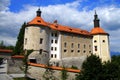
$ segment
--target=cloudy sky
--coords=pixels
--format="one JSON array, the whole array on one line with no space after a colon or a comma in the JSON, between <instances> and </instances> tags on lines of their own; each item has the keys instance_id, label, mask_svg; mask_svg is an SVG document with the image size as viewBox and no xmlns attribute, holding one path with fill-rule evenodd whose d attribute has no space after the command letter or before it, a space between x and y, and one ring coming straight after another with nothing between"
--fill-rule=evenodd
<instances>
[{"instance_id":1,"label":"cloudy sky","mask_svg":"<svg viewBox=\"0 0 120 80\"><path fill-rule=\"evenodd\" d=\"M116 53L119 54L120 52L120 12L120 0L0 0L0 41L2 41L2 40L7 44L11 45L15 45L18 33L21 26L24 22L28 22L33 19L36 15L36 12L39 7L41 8L42 13L42 17L45 21L49 22L53 22L54 20L58 20L58 23L61 24L65 25L79 28L84 29L89 31L93 28L93 24L94 12L96 9L99 18L100 20L100 24L103 29L110 34L110 50L112 53Z\"/></svg>"}]
</instances>

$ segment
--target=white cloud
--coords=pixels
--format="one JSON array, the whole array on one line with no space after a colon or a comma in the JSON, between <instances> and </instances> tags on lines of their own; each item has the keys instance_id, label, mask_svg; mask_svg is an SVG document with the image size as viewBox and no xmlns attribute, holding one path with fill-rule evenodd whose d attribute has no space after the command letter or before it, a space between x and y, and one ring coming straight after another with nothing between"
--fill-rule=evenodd
<instances>
[{"instance_id":1,"label":"white cloud","mask_svg":"<svg viewBox=\"0 0 120 80\"><path fill-rule=\"evenodd\" d=\"M10 0L0 0L0 11L4 11L10 9L8 7L10 4Z\"/></svg>"},{"instance_id":2,"label":"white cloud","mask_svg":"<svg viewBox=\"0 0 120 80\"><path fill-rule=\"evenodd\" d=\"M57 19L60 24L66 25L74 27L78 27L82 29L85 29L90 31L93 27L94 10L97 10L98 16L99 17L102 28L104 28L111 36L110 35L110 40L111 50L114 51L119 51L120 53L120 46L118 45L120 40L119 36L120 30L120 18L119 14L120 12L120 8L115 7L117 6L98 7L97 7L92 10L86 11L84 8L83 11L79 11L78 8L80 5L80 1L76 1L72 3L68 3L59 5L52 5L41 7L42 12L42 16L45 21L52 22ZM38 8L38 6L32 6L28 5L23 8L25 9L21 9L21 11L17 13L14 13L9 11L5 11L1 13L0 14L0 33L0 40L4 40L8 43L16 44L15 43L16 37L19 31L19 29L23 23L25 21L29 21L33 19L36 15L36 11Z\"/></svg>"}]
</instances>

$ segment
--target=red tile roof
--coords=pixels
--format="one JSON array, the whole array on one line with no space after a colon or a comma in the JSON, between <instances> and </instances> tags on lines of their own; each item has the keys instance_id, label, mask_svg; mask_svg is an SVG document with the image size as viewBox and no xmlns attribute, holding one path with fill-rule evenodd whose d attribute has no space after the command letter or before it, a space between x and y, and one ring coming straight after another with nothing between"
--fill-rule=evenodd
<instances>
[{"instance_id":1,"label":"red tile roof","mask_svg":"<svg viewBox=\"0 0 120 80\"><path fill-rule=\"evenodd\" d=\"M7 49L0 49L0 52L7 53L12 53L14 51Z\"/></svg>"},{"instance_id":2,"label":"red tile roof","mask_svg":"<svg viewBox=\"0 0 120 80\"><path fill-rule=\"evenodd\" d=\"M107 33L100 27L95 27L97 28L93 28L91 31L92 36L93 35L98 34L109 34Z\"/></svg>"},{"instance_id":3,"label":"red tile roof","mask_svg":"<svg viewBox=\"0 0 120 80\"><path fill-rule=\"evenodd\" d=\"M21 55L14 55L16 56L12 56L12 58L23 59L25 57Z\"/></svg>"},{"instance_id":4,"label":"red tile roof","mask_svg":"<svg viewBox=\"0 0 120 80\"><path fill-rule=\"evenodd\" d=\"M48 68L46 67L56 70L60 70L60 71L64 69L61 67L51 66L47 67L49 66L42 64L30 63L28 63L29 65L37 67ZM65 70L67 70L69 72L79 73L80 71L81 70L77 69L65 68Z\"/></svg>"},{"instance_id":5,"label":"red tile roof","mask_svg":"<svg viewBox=\"0 0 120 80\"><path fill-rule=\"evenodd\" d=\"M54 30L63 31L73 33L85 35L89 35L90 37L90 32L86 31L87 30L82 30L77 28L73 28L68 26L64 26L59 24L56 23L58 22L51 23L45 22L42 18L37 16L38 17L35 17L32 21L28 22L28 25L42 25L50 28Z\"/></svg>"}]
</instances>

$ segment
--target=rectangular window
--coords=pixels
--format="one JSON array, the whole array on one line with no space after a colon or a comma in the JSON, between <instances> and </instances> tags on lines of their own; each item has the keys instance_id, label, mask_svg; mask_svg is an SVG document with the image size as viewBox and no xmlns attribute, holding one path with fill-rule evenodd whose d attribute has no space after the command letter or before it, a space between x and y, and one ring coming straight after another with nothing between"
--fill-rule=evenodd
<instances>
[{"instance_id":1,"label":"rectangular window","mask_svg":"<svg viewBox=\"0 0 120 80\"><path fill-rule=\"evenodd\" d=\"M27 38L25 38L25 46L27 43Z\"/></svg>"},{"instance_id":2,"label":"rectangular window","mask_svg":"<svg viewBox=\"0 0 120 80\"><path fill-rule=\"evenodd\" d=\"M84 48L85 50L86 46L84 43Z\"/></svg>"},{"instance_id":3,"label":"rectangular window","mask_svg":"<svg viewBox=\"0 0 120 80\"><path fill-rule=\"evenodd\" d=\"M78 48L80 48L80 44L78 44Z\"/></svg>"},{"instance_id":4,"label":"rectangular window","mask_svg":"<svg viewBox=\"0 0 120 80\"><path fill-rule=\"evenodd\" d=\"M71 48L75 47L74 46L73 42L71 45Z\"/></svg>"},{"instance_id":5,"label":"rectangular window","mask_svg":"<svg viewBox=\"0 0 120 80\"><path fill-rule=\"evenodd\" d=\"M54 33L51 33L52 38L54 35Z\"/></svg>"},{"instance_id":6,"label":"rectangular window","mask_svg":"<svg viewBox=\"0 0 120 80\"><path fill-rule=\"evenodd\" d=\"M51 54L51 58L53 58L53 54Z\"/></svg>"},{"instance_id":7,"label":"rectangular window","mask_svg":"<svg viewBox=\"0 0 120 80\"><path fill-rule=\"evenodd\" d=\"M51 47L51 50L53 50L53 47Z\"/></svg>"},{"instance_id":8,"label":"rectangular window","mask_svg":"<svg viewBox=\"0 0 120 80\"><path fill-rule=\"evenodd\" d=\"M55 37L57 37L57 33L55 33Z\"/></svg>"},{"instance_id":9,"label":"rectangular window","mask_svg":"<svg viewBox=\"0 0 120 80\"><path fill-rule=\"evenodd\" d=\"M51 43L53 43L53 40L51 40Z\"/></svg>"},{"instance_id":10,"label":"rectangular window","mask_svg":"<svg viewBox=\"0 0 120 80\"><path fill-rule=\"evenodd\" d=\"M55 40L56 45L57 44L57 40Z\"/></svg>"},{"instance_id":11,"label":"rectangular window","mask_svg":"<svg viewBox=\"0 0 120 80\"><path fill-rule=\"evenodd\" d=\"M97 46L94 46L95 51L97 51Z\"/></svg>"},{"instance_id":12,"label":"rectangular window","mask_svg":"<svg viewBox=\"0 0 120 80\"><path fill-rule=\"evenodd\" d=\"M66 49L67 44L65 41L64 46Z\"/></svg>"},{"instance_id":13,"label":"rectangular window","mask_svg":"<svg viewBox=\"0 0 120 80\"><path fill-rule=\"evenodd\" d=\"M40 44L44 43L43 42L43 38L40 38Z\"/></svg>"},{"instance_id":14,"label":"rectangular window","mask_svg":"<svg viewBox=\"0 0 120 80\"><path fill-rule=\"evenodd\" d=\"M36 59L30 59L28 60L32 63L36 63L37 62Z\"/></svg>"},{"instance_id":15,"label":"rectangular window","mask_svg":"<svg viewBox=\"0 0 120 80\"><path fill-rule=\"evenodd\" d=\"M56 53L55 55L55 59L57 57Z\"/></svg>"},{"instance_id":16,"label":"rectangular window","mask_svg":"<svg viewBox=\"0 0 120 80\"><path fill-rule=\"evenodd\" d=\"M57 49L57 47L55 47L55 52Z\"/></svg>"}]
</instances>

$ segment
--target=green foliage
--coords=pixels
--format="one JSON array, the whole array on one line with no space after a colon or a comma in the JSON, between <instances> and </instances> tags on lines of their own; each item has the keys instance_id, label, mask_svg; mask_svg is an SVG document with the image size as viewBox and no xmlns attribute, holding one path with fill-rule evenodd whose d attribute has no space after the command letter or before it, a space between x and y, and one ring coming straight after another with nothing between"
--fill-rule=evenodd
<instances>
[{"instance_id":1,"label":"green foliage","mask_svg":"<svg viewBox=\"0 0 120 80\"><path fill-rule=\"evenodd\" d=\"M120 73L119 75L120 71L120 56L113 56L111 62L110 61L103 63L100 61L102 60L98 59L100 58L94 55L89 56L86 60L86 62L85 60L82 66L82 69L80 73L76 75L76 80L120 80Z\"/></svg>"},{"instance_id":2,"label":"green foliage","mask_svg":"<svg viewBox=\"0 0 120 80\"><path fill-rule=\"evenodd\" d=\"M76 80L94 80L92 79L96 80L100 80L101 75L102 73L101 74L102 68L102 64L100 59L98 59L100 58L94 55L92 55L90 56L85 60L87 61L84 61L82 67L82 71L77 75Z\"/></svg>"},{"instance_id":3,"label":"green foliage","mask_svg":"<svg viewBox=\"0 0 120 80\"><path fill-rule=\"evenodd\" d=\"M76 66L72 65L71 68L74 69L78 69Z\"/></svg>"},{"instance_id":4,"label":"green foliage","mask_svg":"<svg viewBox=\"0 0 120 80\"><path fill-rule=\"evenodd\" d=\"M32 50L28 50L24 52L24 57L23 61L25 66L24 73L26 74L28 69L28 65L29 67L28 62L28 56L34 51Z\"/></svg>"},{"instance_id":5,"label":"green foliage","mask_svg":"<svg viewBox=\"0 0 120 80\"><path fill-rule=\"evenodd\" d=\"M0 44L0 49L8 49L13 50L14 48L14 46L8 45L10 46L6 46L4 43L4 41L1 41Z\"/></svg>"},{"instance_id":6,"label":"green foliage","mask_svg":"<svg viewBox=\"0 0 120 80\"><path fill-rule=\"evenodd\" d=\"M26 24L27 23L24 23L21 28L18 36L17 39L16 45L13 52L13 55L20 55L18 54L23 53L23 49L24 39L24 35Z\"/></svg>"},{"instance_id":7,"label":"green foliage","mask_svg":"<svg viewBox=\"0 0 120 80\"><path fill-rule=\"evenodd\" d=\"M67 71L64 66L62 71L61 69L61 80L66 80L68 77Z\"/></svg>"}]
</instances>

